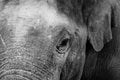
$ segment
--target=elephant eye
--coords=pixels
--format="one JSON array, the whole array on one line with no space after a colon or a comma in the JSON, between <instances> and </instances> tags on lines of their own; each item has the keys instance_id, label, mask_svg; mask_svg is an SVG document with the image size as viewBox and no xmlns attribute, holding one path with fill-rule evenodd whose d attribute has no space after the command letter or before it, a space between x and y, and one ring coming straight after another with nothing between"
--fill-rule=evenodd
<instances>
[{"instance_id":1,"label":"elephant eye","mask_svg":"<svg viewBox=\"0 0 120 80\"><path fill-rule=\"evenodd\" d=\"M66 36L58 42L57 46L56 47L56 51L61 54L63 54L69 49L70 45L70 41L71 41L69 36L68 35Z\"/></svg>"}]
</instances>

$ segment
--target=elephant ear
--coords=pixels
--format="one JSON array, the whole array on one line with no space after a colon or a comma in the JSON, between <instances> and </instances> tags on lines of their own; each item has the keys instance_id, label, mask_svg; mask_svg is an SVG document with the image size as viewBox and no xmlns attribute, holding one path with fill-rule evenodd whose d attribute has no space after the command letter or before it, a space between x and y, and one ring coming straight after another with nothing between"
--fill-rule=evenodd
<instances>
[{"instance_id":1,"label":"elephant ear","mask_svg":"<svg viewBox=\"0 0 120 80\"><path fill-rule=\"evenodd\" d=\"M88 38L90 41L90 42L95 50L98 51L99 51L103 48L105 43L110 41L112 39L111 24L111 9L110 5L106 2L100 2L95 6L94 5L93 9L91 9L91 12L88 19L88 25L87 23L88 27Z\"/></svg>"},{"instance_id":2,"label":"elephant ear","mask_svg":"<svg viewBox=\"0 0 120 80\"><path fill-rule=\"evenodd\" d=\"M119 27L120 29L120 0L116 0L110 4L112 4L112 22L114 25L114 27Z\"/></svg>"}]
</instances>

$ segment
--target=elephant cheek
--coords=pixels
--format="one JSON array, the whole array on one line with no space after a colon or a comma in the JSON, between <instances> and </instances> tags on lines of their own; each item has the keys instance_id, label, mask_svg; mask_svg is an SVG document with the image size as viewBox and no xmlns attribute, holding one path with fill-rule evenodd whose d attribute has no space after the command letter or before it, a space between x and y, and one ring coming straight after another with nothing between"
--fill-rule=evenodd
<instances>
[{"instance_id":1,"label":"elephant cheek","mask_svg":"<svg viewBox=\"0 0 120 80\"><path fill-rule=\"evenodd\" d=\"M84 51L82 54L81 60L81 64L79 65L81 65L80 72L80 78L82 75L85 63L85 56L86 58L85 53Z\"/></svg>"},{"instance_id":2,"label":"elephant cheek","mask_svg":"<svg viewBox=\"0 0 120 80\"><path fill-rule=\"evenodd\" d=\"M76 71L77 74L79 74L76 78L76 80L78 79L82 79L81 78L83 71L85 63L85 52L82 52L80 57L77 57L76 64L75 63L76 69L73 71Z\"/></svg>"},{"instance_id":3,"label":"elephant cheek","mask_svg":"<svg viewBox=\"0 0 120 80\"><path fill-rule=\"evenodd\" d=\"M52 76L53 78L49 80L60 80L60 72L62 72L57 69L53 74L55 75Z\"/></svg>"},{"instance_id":4,"label":"elephant cheek","mask_svg":"<svg viewBox=\"0 0 120 80\"><path fill-rule=\"evenodd\" d=\"M86 52L85 54L86 50L86 45L82 45L78 51L77 50L77 54L75 58L73 59L75 59L73 65L74 69L73 67L73 73L75 70L76 76L78 73L78 77L77 75L76 80L79 79L81 79L81 75L82 76L85 63L86 57Z\"/></svg>"},{"instance_id":5,"label":"elephant cheek","mask_svg":"<svg viewBox=\"0 0 120 80\"><path fill-rule=\"evenodd\" d=\"M61 78L63 80L80 80L82 75L85 62L85 52L81 52L80 49L78 52L80 53L75 52L77 53L72 53L72 55L70 55L69 56L64 66L62 71ZM79 57L78 55L79 53ZM73 57L73 55L74 55L74 56ZM71 57L72 56L72 59ZM71 59L70 60L70 58L71 58Z\"/></svg>"}]
</instances>

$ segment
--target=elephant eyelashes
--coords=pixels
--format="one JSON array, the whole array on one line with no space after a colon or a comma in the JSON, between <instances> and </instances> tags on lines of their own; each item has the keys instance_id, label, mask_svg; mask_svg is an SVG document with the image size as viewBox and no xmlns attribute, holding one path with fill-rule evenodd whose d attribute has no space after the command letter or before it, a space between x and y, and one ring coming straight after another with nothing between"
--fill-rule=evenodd
<instances>
[{"instance_id":1,"label":"elephant eyelashes","mask_svg":"<svg viewBox=\"0 0 120 80\"><path fill-rule=\"evenodd\" d=\"M70 39L68 35L66 35L68 36L64 38L59 41L56 47L56 51L61 54L63 54L69 49L70 45Z\"/></svg>"}]
</instances>

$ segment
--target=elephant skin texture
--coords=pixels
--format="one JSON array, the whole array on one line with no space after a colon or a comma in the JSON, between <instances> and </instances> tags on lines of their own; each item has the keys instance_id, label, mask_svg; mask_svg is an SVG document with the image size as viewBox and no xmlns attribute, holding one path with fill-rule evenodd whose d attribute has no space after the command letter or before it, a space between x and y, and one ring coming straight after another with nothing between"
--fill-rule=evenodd
<instances>
[{"instance_id":1,"label":"elephant skin texture","mask_svg":"<svg viewBox=\"0 0 120 80\"><path fill-rule=\"evenodd\" d=\"M120 28L120 0L0 0L0 80L120 80L120 74L119 70L120 60L119 48Z\"/></svg>"},{"instance_id":2,"label":"elephant skin texture","mask_svg":"<svg viewBox=\"0 0 120 80\"><path fill-rule=\"evenodd\" d=\"M60 80L60 77L62 72L62 68L67 66L73 68L73 70L80 70L78 71L79 75L78 78L80 78L82 74L85 58L85 48L86 34L87 36L86 29L81 24L79 29L75 22L74 22L65 15L61 13L58 11L54 1L50 0L49 1L45 0L22 0L18 1L12 0L11 1L3 0L3 4L1 5L0 20L0 35L1 43L0 47L1 52L0 57L0 73L0 80ZM74 71L71 71L69 75L76 75ZM72 77L67 77L67 76L62 79L68 79ZM65 62L66 64L70 63L71 65L70 66L66 65L65 66ZM66 70L68 69L67 67Z\"/></svg>"}]
</instances>

